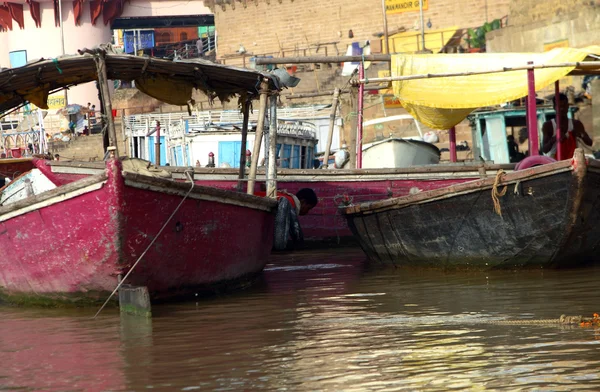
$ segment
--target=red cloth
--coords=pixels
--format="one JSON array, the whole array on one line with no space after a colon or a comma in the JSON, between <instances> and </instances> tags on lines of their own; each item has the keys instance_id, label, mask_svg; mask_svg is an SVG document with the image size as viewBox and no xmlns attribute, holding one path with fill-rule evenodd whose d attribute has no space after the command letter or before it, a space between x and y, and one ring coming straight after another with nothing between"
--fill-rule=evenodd
<instances>
[{"instance_id":1,"label":"red cloth","mask_svg":"<svg viewBox=\"0 0 600 392\"><path fill-rule=\"evenodd\" d=\"M561 157L563 160L570 159L573 157L575 149L577 148L577 143L576 138L574 132L567 132L567 136L565 140L561 141L560 147L561 151Z\"/></svg>"},{"instance_id":2,"label":"red cloth","mask_svg":"<svg viewBox=\"0 0 600 392\"><path fill-rule=\"evenodd\" d=\"M24 20L23 5L21 4L8 2L4 2L4 4L9 10L11 16L13 20L17 22L20 28L20 29L24 29Z\"/></svg>"},{"instance_id":3,"label":"red cloth","mask_svg":"<svg viewBox=\"0 0 600 392\"><path fill-rule=\"evenodd\" d=\"M59 7L58 0L53 0L54 6L54 12L55 26L58 27L59 27L61 22L60 19Z\"/></svg>"},{"instance_id":4,"label":"red cloth","mask_svg":"<svg viewBox=\"0 0 600 392\"><path fill-rule=\"evenodd\" d=\"M296 209L297 207L293 197L290 194L282 192L277 192L277 200L278 200L283 197L287 199L290 203L293 208ZM263 191L260 191L253 193L257 196L262 197L266 197L266 192Z\"/></svg>"},{"instance_id":5,"label":"red cloth","mask_svg":"<svg viewBox=\"0 0 600 392\"><path fill-rule=\"evenodd\" d=\"M102 13L103 6L104 2L103 0L94 0L90 1L90 9L91 21L92 25L95 25L97 20L100 16Z\"/></svg>"},{"instance_id":6,"label":"red cloth","mask_svg":"<svg viewBox=\"0 0 600 392\"><path fill-rule=\"evenodd\" d=\"M4 28L8 30L12 30L12 18L10 14L9 8L4 6L0 6L0 24L4 26Z\"/></svg>"},{"instance_id":7,"label":"red cloth","mask_svg":"<svg viewBox=\"0 0 600 392\"><path fill-rule=\"evenodd\" d=\"M105 25L109 25L113 20L117 18L122 14L124 7L124 0L113 0L111 1L105 1L103 9L103 20Z\"/></svg>"},{"instance_id":8,"label":"red cloth","mask_svg":"<svg viewBox=\"0 0 600 392\"><path fill-rule=\"evenodd\" d=\"M73 6L75 25L80 27L81 23L81 16L83 12L83 0L74 0L73 2Z\"/></svg>"},{"instance_id":9,"label":"red cloth","mask_svg":"<svg viewBox=\"0 0 600 392\"><path fill-rule=\"evenodd\" d=\"M30 11L31 16L35 23L36 27L41 27L41 21L40 6L38 2L33 0L27 0L27 4L29 5Z\"/></svg>"}]
</instances>

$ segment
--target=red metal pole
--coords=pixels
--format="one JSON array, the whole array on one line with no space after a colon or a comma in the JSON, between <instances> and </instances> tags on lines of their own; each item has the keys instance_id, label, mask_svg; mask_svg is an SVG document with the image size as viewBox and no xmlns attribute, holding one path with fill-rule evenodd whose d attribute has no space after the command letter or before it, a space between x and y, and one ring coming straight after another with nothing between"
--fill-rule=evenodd
<instances>
[{"instance_id":1,"label":"red metal pole","mask_svg":"<svg viewBox=\"0 0 600 392\"><path fill-rule=\"evenodd\" d=\"M357 158L356 162L357 168L362 168L362 152L363 130L363 119L364 97L364 83L360 83L359 86L358 96L357 131ZM360 61L358 71L359 75L359 79L364 79L364 73L365 73L362 61L361 63Z\"/></svg>"},{"instance_id":2,"label":"red metal pole","mask_svg":"<svg viewBox=\"0 0 600 392\"><path fill-rule=\"evenodd\" d=\"M559 98L560 90L559 82L558 79L555 83L555 111L556 133L556 159L559 161L563 159L562 154L561 147L561 143L560 114L561 110L560 103L560 96Z\"/></svg>"},{"instance_id":3,"label":"red metal pole","mask_svg":"<svg viewBox=\"0 0 600 392\"><path fill-rule=\"evenodd\" d=\"M455 127L452 127L449 131L450 154L450 161L453 162L457 162L456 140L456 131Z\"/></svg>"},{"instance_id":4,"label":"red metal pole","mask_svg":"<svg viewBox=\"0 0 600 392\"><path fill-rule=\"evenodd\" d=\"M537 118L536 96L535 91L535 80L534 71L532 68L527 70L528 82L527 114L527 125L529 137L529 156L534 156L539 155L539 142ZM533 62L528 62L529 65L533 65Z\"/></svg>"}]
</instances>

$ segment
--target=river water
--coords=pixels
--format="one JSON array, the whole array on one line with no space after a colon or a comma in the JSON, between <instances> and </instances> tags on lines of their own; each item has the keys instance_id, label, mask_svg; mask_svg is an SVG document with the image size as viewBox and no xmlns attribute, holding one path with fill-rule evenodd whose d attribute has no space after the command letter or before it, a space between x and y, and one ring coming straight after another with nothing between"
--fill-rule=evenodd
<instances>
[{"instance_id":1,"label":"river water","mask_svg":"<svg viewBox=\"0 0 600 392\"><path fill-rule=\"evenodd\" d=\"M284 254L273 257L258 284L242 292L185 303L154 306L152 320L118 314L118 309L107 309L95 320L90 319L97 309L27 309L0 307L0 390L39 391L139 391L151 390L180 391L203 390L232 391L269 390L301 391L486 390L538 390L549 391L600 390L600 329L549 325L494 325L493 320L558 318L561 314L590 316L600 310L599 293L600 269L549 271L446 272L429 270L400 270L367 265L361 250L347 249L337 251Z\"/></svg>"}]
</instances>

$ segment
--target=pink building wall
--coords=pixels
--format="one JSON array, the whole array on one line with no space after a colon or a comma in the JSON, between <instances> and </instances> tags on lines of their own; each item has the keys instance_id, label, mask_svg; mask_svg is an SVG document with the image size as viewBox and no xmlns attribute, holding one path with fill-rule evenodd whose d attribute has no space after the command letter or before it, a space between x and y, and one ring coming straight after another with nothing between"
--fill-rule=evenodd
<instances>
[{"instance_id":1,"label":"pink building wall","mask_svg":"<svg viewBox=\"0 0 600 392\"><path fill-rule=\"evenodd\" d=\"M41 58L53 58L62 55L61 47L60 28L55 26L53 4L52 0L39 0L41 17L41 27L37 28L31 16L28 4L23 0L10 0L14 3L23 3L24 19L24 27L22 31L18 24L13 22L13 31L0 32L0 67L10 67L9 53L13 51L26 50L28 62ZM91 23L90 6L88 0L84 4L79 26L75 25L72 0L62 1L62 14L65 54L76 54L78 49L86 47L90 48L99 44L111 42L112 33L110 27L104 25L101 15L94 27ZM151 1L141 0L134 0L125 3L125 7L121 17L138 17L201 14L213 14L202 1L158 0ZM68 89L68 102L84 105L90 102L99 108L96 88L94 82Z\"/></svg>"},{"instance_id":2,"label":"pink building wall","mask_svg":"<svg viewBox=\"0 0 600 392\"><path fill-rule=\"evenodd\" d=\"M26 50L28 62L42 58L53 58L62 55L61 48L60 28L55 25L53 3L49 1L40 1L41 27L37 28L30 14L29 5L24 4L24 30L20 29L17 23L13 21L13 31L0 32L0 66L10 68L9 53L13 51ZM72 1L62 1L62 17L64 34L65 54L74 54L79 49L93 46L111 41L111 31L109 26L104 26L101 20L94 27L91 23L89 3L85 3L81 19L81 26L75 26ZM98 107L97 90L94 83L89 83L84 85L74 87L68 91L68 97L69 103L76 103L84 105L90 102Z\"/></svg>"}]
</instances>

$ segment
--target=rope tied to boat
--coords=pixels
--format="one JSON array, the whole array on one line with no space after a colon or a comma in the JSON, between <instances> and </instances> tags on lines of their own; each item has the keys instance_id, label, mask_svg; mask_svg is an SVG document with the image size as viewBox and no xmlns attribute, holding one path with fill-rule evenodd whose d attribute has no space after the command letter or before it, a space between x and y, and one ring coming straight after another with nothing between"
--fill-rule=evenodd
<instances>
[{"instance_id":1,"label":"rope tied to boat","mask_svg":"<svg viewBox=\"0 0 600 392\"><path fill-rule=\"evenodd\" d=\"M106 300L98 311L93 318L95 319L108 303L110 300L128 278L138 264L150 249L169 223L193 190L195 186L193 175L194 169L190 167L184 172L186 176L191 183L191 187L180 202L175 209L168 218L155 236L150 243L132 266L127 273L121 280L113 291Z\"/></svg>"},{"instance_id":2,"label":"rope tied to boat","mask_svg":"<svg viewBox=\"0 0 600 392\"><path fill-rule=\"evenodd\" d=\"M506 174L504 170L500 169L497 173L493 186L492 191L492 198L494 205L494 210L498 215L502 217L501 207L500 203L499 198L504 196L507 191L507 185L505 185L503 190L499 191L498 190L499 185L502 180L502 177Z\"/></svg>"}]
</instances>

